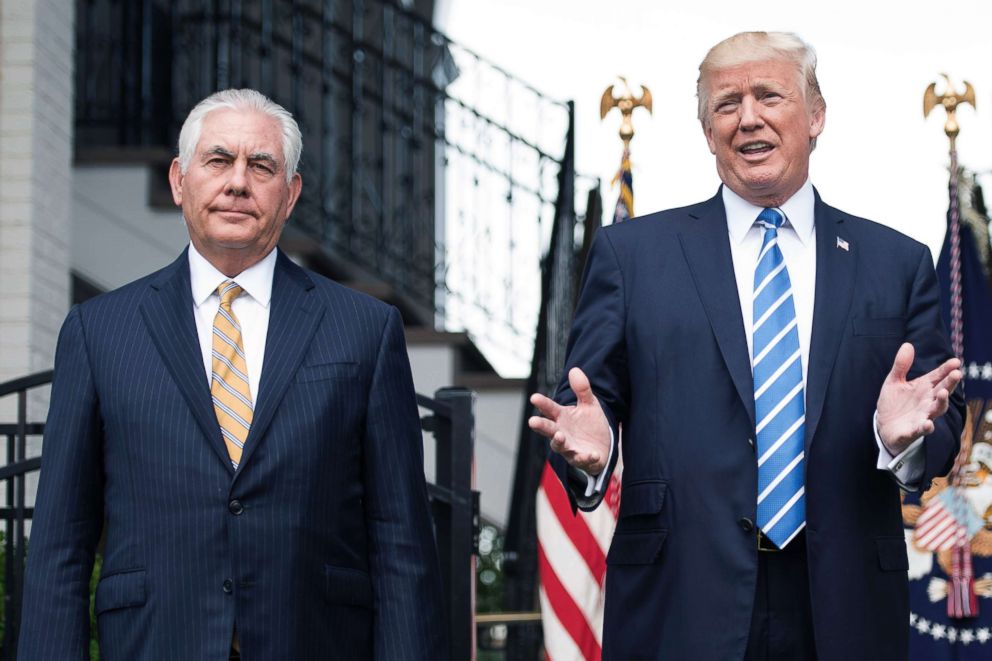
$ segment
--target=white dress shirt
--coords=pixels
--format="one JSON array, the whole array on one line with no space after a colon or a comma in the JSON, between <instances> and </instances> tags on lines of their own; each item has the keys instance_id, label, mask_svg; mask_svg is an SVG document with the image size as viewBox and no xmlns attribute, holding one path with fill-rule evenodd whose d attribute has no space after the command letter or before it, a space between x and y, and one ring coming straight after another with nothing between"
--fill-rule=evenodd
<instances>
[{"instance_id":1,"label":"white dress shirt","mask_svg":"<svg viewBox=\"0 0 992 661\"><path fill-rule=\"evenodd\" d=\"M191 288L197 332L208 386L211 382L212 360L213 323L220 306L220 298L215 289L223 282L231 279L245 291L232 302L232 311L240 323L252 402L256 403L262 369L269 319L272 285L277 254L275 248L260 261L233 278L229 278L219 271L190 244L188 252Z\"/></svg>"},{"instance_id":2,"label":"white dress shirt","mask_svg":"<svg viewBox=\"0 0 992 661\"><path fill-rule=\"evenodd\" d=\"M808 179L803 186L778 209L787 217L778 233L778 243L784 259L791 283L800 344L804 389L807 378L815 292L816 256L815 197L812 185ZM749 355L753 360L753 296L754 274L764 235L764 228L756 222L762 208L749 203L724 185L721 192L726 214L732 258ZM919 438L898 456L892 457L877 434L877 426L874 422L876 440L879 450L877 469L889 472L900 486L909 490L915 490L923 473L925 457L921 451L923 438ZM602 491L606 471L595 477L587 475L587 486L585 494L587 498ZM614 451L611 441L610 460Z\"/></svg>"}]
</instances>

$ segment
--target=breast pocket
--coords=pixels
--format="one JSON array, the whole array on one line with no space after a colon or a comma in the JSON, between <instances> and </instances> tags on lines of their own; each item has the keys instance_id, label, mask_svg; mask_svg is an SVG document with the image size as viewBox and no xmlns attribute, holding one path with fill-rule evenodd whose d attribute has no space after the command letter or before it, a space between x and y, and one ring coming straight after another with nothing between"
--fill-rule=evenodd
<instances>
[{"instance_id":1,"label":"breast pocket","mask_svg":"<svg viewBox=\"0 0 992 661\"><path fill-rule=\"evenodd\" d=\"M332 379L346 379L358 377L358 363L350 361L343 361L301 366L296 375L296 381L300 383L320 381Z\"/></svg>"}]
</instances>

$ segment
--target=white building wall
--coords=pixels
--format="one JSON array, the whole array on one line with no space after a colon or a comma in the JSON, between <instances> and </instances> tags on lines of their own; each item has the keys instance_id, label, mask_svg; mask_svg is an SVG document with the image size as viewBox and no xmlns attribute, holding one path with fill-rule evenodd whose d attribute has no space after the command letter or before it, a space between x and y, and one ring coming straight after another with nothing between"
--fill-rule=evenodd
<instances>
[{"instance_id":1,"label":"white building wall","mask_svg":"<svg viewBox=\"0 0 992 661\"><path fill-rule=\"evenodd\" d=\"M0 0L0 301L0 381L47 369L52 365L57 335L69 305L69 209L71 182L73 80L74 4L58 0ZM32 412L44 411L45 395L32 399ZM13 411L11 401L2 401L0 411Z\"/></svg>"}]
</instances>

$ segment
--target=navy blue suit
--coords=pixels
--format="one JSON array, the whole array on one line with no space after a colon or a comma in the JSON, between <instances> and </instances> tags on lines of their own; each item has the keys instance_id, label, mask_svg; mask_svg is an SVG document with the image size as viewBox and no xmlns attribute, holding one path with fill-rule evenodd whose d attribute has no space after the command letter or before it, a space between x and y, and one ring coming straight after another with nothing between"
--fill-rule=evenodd
<instances>
[{"instance_id":1,"label":"navy blue suit","mask_svg":"<svg viewBox=\"0 0 992 661\"><path fill-rule=\"evenodd\" d=\"M21 661L88 659L88 582L98 541L105 537L102 572L95 599L102 658L107 661L227 659L236 623L243 659L444 659L446 645L439 576L423 473L422 440L401 322L397 310L304 270L279 253L274 276L265 358L251 429L239 469L233 471L212 406L195 327L186 253L164 270L72 309L60 335L41 475L29 552L19 653Z\"/></svg>"},{"instance_id":2,"label":"navy blue suit","mask_svg":"<svg viewBox=\"0 0 992 661\"><path fill-rule=\"evenodd\" d=\"M725 661L744 658L755 594L758 560L755 534L757 475L752 375L722 198L719 194L705 203L648 216L598 231L591 251L568 348L567 366L584 369L616 435L621 423L624 470L619 519L607 560L603 659ZM939 293L928 248L890 229L826 206L817 195L815 209L817 255L814 311L806 391L806 481L808 568L818 659L905 659L908 641L907 558L901 520L899 488L891 477L878 470L872 419L881 386L902 341L912 342L917 352L911 378L932 369L952 355L940 320ZM961 394L954 394L949 410L925 441L924 485L949 469L957 448L963 413ZM576 399L564 381L556 399L567 404ZM557 470L568 485L563 459L554 457ZM847 250L837 246L838 236L847 242Z\"/></svg>"}]
</instances>

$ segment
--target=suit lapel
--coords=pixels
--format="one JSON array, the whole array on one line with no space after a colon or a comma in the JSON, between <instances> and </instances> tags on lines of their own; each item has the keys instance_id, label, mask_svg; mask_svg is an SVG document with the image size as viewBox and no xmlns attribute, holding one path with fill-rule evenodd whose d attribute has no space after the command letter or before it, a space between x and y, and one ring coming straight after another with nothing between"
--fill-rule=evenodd
<instances>
[{"instance_id":1,"label":"suit lapel","mask_svg":"<svg viewBox=\"0 0 992 661\"><path fill-rule=\"evenodd\" d=\"M816 268L814 306L806 388L806 433L805 444L808 451L822 413L827 387L849 316L857 269L858 247L853 237L846 234L842 213L823 203L817 192L815 202ZM844 242L842 248L838 239Z\"/></svg>"},{"instance_id":2,"label":"suit lapel","mask_svg":"<svg viewBox=\"0 0 992 661\"><path fill-rule=\"evenodd\" d=\"M209 443L227 469L233 471L214 411L208 384L206 378L193 313L193 305L187 252L185 251L174 263L164 269L152 280L150 292L140 304L140 312L155 345Z\"/></svg>"},{"instance_id":3,"label":"suit lapel","mask_svg":"<svg viewBox=\"0 0 992 661\"><path fill-rule=\"evenodd\" d=\"M716 196L702 205L697 213L689 213L694 219L680 235L680 241L698 293L734 384L749 416L753 428L755 421L752 375L732 257L726 215L719 191Z\"/></svg>"},{"instance_id":4,"label":"suit lapel","mask_svg":"<svg viewBox=\"0 0 992 661\"><path fill-rule=\"evenodd\" d=\"M324 310L311 291L315 286L304 270L294 264L280 250L274 274L270 312L262 374L251 427L240 464L239 474L262 441L276 411L307 350Z\"/></svg>"}]
</instances>

